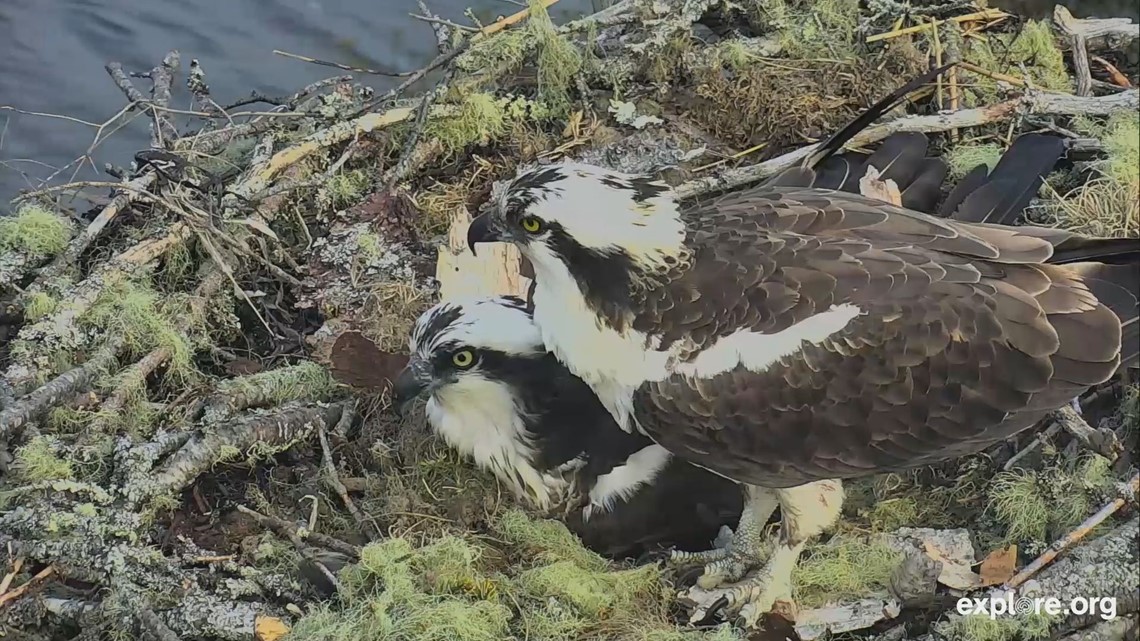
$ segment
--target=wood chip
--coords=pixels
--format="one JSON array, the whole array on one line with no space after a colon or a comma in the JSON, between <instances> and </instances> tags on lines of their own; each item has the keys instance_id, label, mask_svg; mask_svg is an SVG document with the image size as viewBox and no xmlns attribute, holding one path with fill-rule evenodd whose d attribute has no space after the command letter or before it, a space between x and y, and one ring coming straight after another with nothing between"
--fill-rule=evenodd
<instances>
[{"instance_id":1,"label":"wood chip","mask_svg":"<svg viewBox=\"0 0 1140 641\"><path fill-rule=\"evenodd\" d=\"M887 202L897 206L902 206L901 192L896 182L892 179L882 180L878 170L874 166L868 165L866 173L859 181L860 193L865 196Z\"/></svg>"},{"instance_id":2,"label":"wood chip","mask_svg":"<svg viewBox=\"0 0 1140 641\"><path fill-rule=\"evenodd\" d=\"M440 295L442 300L452 300L462 297L477 297L503 295L513 295L526 299L531 280L521 274L521 255L514 245L503 243L488 243L479 247L477 256L472 254L467 246L466 235L472 219L466 208L460 208L452 218L446 247L440 247L437 263L436 277L440 283Z\"/></svg>"},{"instance_id":3,"label":"wood chip","mask_svg":"<svg viewBox=\"0 0 1140 641\"><path fill-rule=\"evenodd\" d=\"M970 565L962 560L951 557L935 544L929 541L924 541L924 552L933 559L942 563L942 570L938 578L939 583L951 588L959 590L968 590L982 587L982 577L970 569Z\"/></svg>"},{"instance_id":4,"label":"wood chip","mask_svg":"<svg viewBox=\"0 0 1140 641\"><path fill-rule=\"evenodd\" d=\"M282 620L275 617L259 615L255 620L255 637L256 641L277 641L289 633L290 629Z\"/></svg>"},{"instance_id":5,"label":"wood chip","mask_svg":"<svg viewBox=\"0 0 1140 641\"><path fill-rule=\"evenodd\" d=\"M998 585L1007 581L1016 574L1017 564L1017 548L1015 544L1006 548L993 550L980 564L979 571L983 587Z\"/></svg>"}]
</instances>

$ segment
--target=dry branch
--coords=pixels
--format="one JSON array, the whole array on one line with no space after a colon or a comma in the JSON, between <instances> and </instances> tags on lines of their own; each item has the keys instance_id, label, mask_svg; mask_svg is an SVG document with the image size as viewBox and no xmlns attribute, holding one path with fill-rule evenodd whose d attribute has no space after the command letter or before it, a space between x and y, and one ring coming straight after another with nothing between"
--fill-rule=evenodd
<instances>
[{"instance_id":1,"label":"dry branch","mask_svg":"<svg viewBox=\"0 0 1140 641\"><path fill-rule=\"evenodd\" d=\"M857 147L880 141L893 133L906 132L918 132L931 133L985 125L1017 116L1034 115L1107 115L1121 111L1135 111L1140 108L1140 91L1133 89L1109 96L1085 97L1042 91L1029 91L1017 98L991 106L925 116L906 116L866 129L853 137L848 146ZM714 191L734 188L769 177L798 164L817 149L817 143L752 166L726 170L719 175L696 179L682 184L675 190L682 198L692 198Z\"/></svg>"}]
</instances>

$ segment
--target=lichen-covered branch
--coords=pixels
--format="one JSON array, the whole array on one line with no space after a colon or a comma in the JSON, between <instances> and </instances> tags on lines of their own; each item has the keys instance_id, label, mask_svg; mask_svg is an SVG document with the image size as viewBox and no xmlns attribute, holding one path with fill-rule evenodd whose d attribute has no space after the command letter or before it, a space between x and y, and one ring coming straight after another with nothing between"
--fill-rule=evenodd
<instances>
[{"instance_id":1,"label":"lichen-covered branch","mask_svg":"<svg viewBox=\"0 0 1140 641\"><path fill-rule=\"evenodd\" d=\"M234 454L248 455L255 447L271 450L281 450L312 435L318 424L330 425L335 423L342 410L341 403L303 407L292 406L249 415L213 429L201 431L172 456L169 461L150 478L136 480L134 491L128 493L135 499L178 491L190 484L202 473L216 463L231 458Z\"/></svg>"},{"instance_id":2,"label":"lichen-covered branch","mask_svg":"<svg viewBox=\"0 0 1140 641\"><path fill-rule=\"evenodd\" d=\"M122 340L112 340L93 355L82 365L64 373L24 397L17 400L0 412L0 440L9 439L31 422L37 420L62 401L73 397L91 383L98 374L112 366L115 362L122 345Z\"/></svg>"}]
</instances>

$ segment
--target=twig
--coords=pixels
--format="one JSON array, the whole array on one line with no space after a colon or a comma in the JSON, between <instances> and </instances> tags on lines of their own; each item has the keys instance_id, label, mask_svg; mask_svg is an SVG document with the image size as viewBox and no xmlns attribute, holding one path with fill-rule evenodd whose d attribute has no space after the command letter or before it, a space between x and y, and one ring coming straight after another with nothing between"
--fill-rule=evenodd
<instances>
[{"instance_id":1,"label":"twig","mask_svg":"<svg viewBox=\"0 0 1140 641\"><path fill-rule=\"evenodd\" d=\"M350 497L347 490L339 479L332 456L325 427L321 425L317 427L323 454L323 462L326 474L326 481L337 493L356 522L362 534L373 540L368 526L364 517ZM338 422L337 431L341 431L340 425L351 422L354 415L354 406L348 405L344 410Z\"/></svg>"},{"instance_id":2,"label":"twig","mask_svg":"<svg viewBox=\"0 0 1140 641\"><path fill-rule=\"evenodd\" d=\"M848 146L857 147L877 142L896 132L939 132L957 128L975 127L996 122L1019 115L1042 114L1067 115L1107 115L1120 111L1136 111L1140 106L1140 90L1132 89L1114 95L1094 97L1082 97L1065 94L1032 90L1017 98L990 106L927 116L908 116L866 129L854 136ZM817 149L817 143L752 166L729 169L717 176L702 177L679 185L674 191L682 198L691 198L717 190L735 188L776 174L800 163Z\"/></svg>"},{"instance_id":3,"label":"twig","mask_svg":"<svg viewBox=\"0 0 1140 641\"><path fill-rule=\"evenodd\" d=\"M1136 500L1136 496L1140 489L1140 475L1134 475L1124 489L1132 495L1128 497L1120 497L1110 502L1068 534L1055 542L1042 554L1003 585L1002 590L1010 590L1019 586L1028 580L1063 552L1077 543L1090 533L1094 528L1116 512L1128 502Z\"/></svg>"},{"instance_id":4,"label":"twig","mask_svg":"<svg viewBox=\"0 0 1140 641\"><path fill-rule=\"evenodd\" d=\"M1051 437L1061 430L1061 423L1053 422L1043 431L1037 434L1035 438L1021 450L1019 451L1003 465L1003 470L1008 471L1013 468L1015 463L1029 454L1044 443Z\"/></svg>"},{"instance_id":5,"label":"twig","mask_svg":"<svg viewBox=\"0 0 1140 641\"><path fill-rule=\"evenodd\" d=\"M438 52L442 54L448 51L451 34L447 25L442 24L435 22L431 22L431 27L436 36ZM416 0L418 6L424 16L434 19L439 19L439 16L435 15L429 8L424 0Z\"/></svg>"},{"instance_id":6,"label":"twig","mask_svg":"<svg viewBox=\"0 0 1140 641\"><path fill-rule=\"evenodd\" d=\"M1100 39L1118 40L1124 43L1140 38L1140 24L1134 24L1130 18L1090 18L1078 19L1073 16L1067 7L1057 4L1054 9L1053 18L1055 24L1067 33L1080 33L1088 43Z\"/></svg>"},{"instance_id":7,"label":"twig","mask_svg":"<svg viewBox=\"0 0 1140 641\"><path fill-rule=\"evenodd\" d=\"M315 566L329 583L333 586L335 591L339 591L339 582L336 577L304 544L296 526L280 519L261 514L243 505L238 504L235 508L241 513L251 517L263 527L290 541L293 545L297 553ZM354 559L360 559L360 549L356 548L351 553ZM341 542L343 547L354 548L345 543Z\"/></svg>"},{"instance_id":8,"label":"twig","mask_svg":"<svg viewBox=\"0 0 1140 641\"><path fill-rule=\"evenodd\" d=\"M292 532L299 537L326 548L343 554L353 559L359 559L361 554L361 548L327 535L320 534L310 531L298 532L295 524L273 517L261 514L243 505L237 505L236 509L240 512L255 519L262 527L279 533Z\"/></svg>"},{"instance_id":9,"label":"twig","mask_svg":"<svg viewBox=\"0 0 1140 641\"><path fill-rule=\"evenodd\" d=\"M485 37L490 36L529 17L530 13L530 8L528 7L482 28L478 37ZM559 1L557 0L541 0L540 4L544 8L548 8Z\"/></svg>"},{"instance_id":10,"label":"twig","mask_svg":"<svg viewBox=\"0 0 1140 641\"><path fill-rule=\"evenodd\" d=\"M24 561L23 557L18 557L13 562L11 571L4 576L3 580L0 580L0 595L6 594L13 580L19 573L22 568Z\"/></svg>"},{"instance_id":11,"label":"twig","mask_svg":"<svg viewBox=\"0 0 1140 641\"><path fill-rule=\"evenodd\" d=\"M422 135L427 122L427 116L432 106L445 89L454 74L449 70L444 77L427 95L423 96L410 134L402 149L400 157L395 166L384 174L382 181L383 188L385 192L391 191L396 184L405 178L413 168L413 160L416 156L415 151Z\"/></svg>"},{"instance_id":12,"label":"twig","mask_svg":"<svg viewBox=\"0 0 1140 641\"><path fill-rule=\"evenodd\" d=\"M273 53L281 56L299 60L309 63L323 66L332 67L351 72L392 77L406 77L411 75L415 72L394 72L367 68L355 67L335 62L323 60L275 49Z\"/></svg>"},{"instance_id":13,"label":"twig","mask_svg":"<svg viewBox=\"0 0 1140 641\"><path fill-rule=\"evenodd\" d=\"M420 70L410 75L406 80L384 94L365 103L362 107L352 114L352 118L366 113L377 107L385 105L399 96L409 87L423 78L429 73L449 63L468 49L479 33L444 53L439 55Z\"/></svg>"},{"instance_id":14,"label":"twig","mask_svg":"<svg viewBox=\"0 0 1140 641\"><path fill-rule=\"evenodd\" d=\"M479 33L480 29L473 27L456 23L451 21L434 16L411 13L409 15L414 18L431 24L434 26L447 27L466 32L475 33Z\"/></svg>"},{"instance_id":15,"label":"twig","mask_svg":"<svg viewBox=\"0 0 1140 641\"><path fill-rule=\"evenodd\" d=\"M0 596L0 608L8 603L16 600L23 596L34 584L42 581L54 573L55 569L54 565L49 565L34 576L26 583L15 589Z\"/></svg>"},{"instance_id":16,"label":"twig","mask_svg":"<svg viewBox=\"0 0 1140 641\"><path fill-rule=\"evenodd\" d=\"M1122 88L1131 88L1133 83L1114 65L1110 62L1099 56L1092 56L1090 59L1103 66L1115 85Z\"/></svg>"},{"instance_id":17,"label":"twig","mask_svg":"<svg viewBox=\"0 0 1140 641\"><path fill-rule=\"evenodd\" d=\"M939 25L947 22L960 23L975 21L990 20L1009 17L1006 13L997 9L986 9L982 11L954 17L944 20L934 21ZM866 38L865 42L870 43L882 40L918 33L931 28L930 22L874 35Z\"/></svg>"},{"instance_id":18,"label":"twig","mask_svg":"<svg viewBox=\"0 0 1140 641\"><path fill-rule=\"evenodd\" d=\"M1008 83L1015 86L1024 87L1028 85L1024 80L1005 74L991 71L965 61L960 61L957 66L968 71L990 78L994 80Z\"/></svg>"},{"instance_id":19,"label":"twig","mask_svg":"<svg viewBox=\"0 0 1140 641\"><path fill-rule=\"evenodd\" d=\"M121 63L115 62L111 62L105 65L105 69L119 88L131 103L135 105L143 104L147 102L145 97L132 82L122 67Z\"/></svg>"},{"instance_id":20,"label":"twig","mask_svg":"<svg viewBox=\"0 0 1140 641\"><path fill-rule=\"evenodd\" d=\"M249 177L228 192L240 200L252 200L254 195L266 189L277 175L290 166L319 151L348 140L353 137L371 132L410 119L415 112L415 108L405 107L393 109L384 112L366 114L353 120L338 123L309 135L302 142L277 152L264 162L256 164L249 172Z\"/></svg>"},{"instance_id":21,"label":"twig","mask_svg":"<svg viewBox=\"0 0 1140 641\"><path fill-rule=\"evenodd\" d=\"M152 635L158 641L180 641L178 636L157 616L151 608L147 607L143 607L139 612L139 620L143 628Z\"/></svg>"},{"instance_id":22,"label":"twig","mask_svg":"<svg viewBox=\"0 0 1140 641\"><path fill-rule=\"evenodd\" d=\"M89 224L71 241L66 249L41 271L40 278L49 278L60 274L82 254L107 226L125 210L129 205L140 197L140 193L146 192L156 180L157 174L151 171L126 183L123 190L113 198L94 220Z\"/></svg>"}]
</instances>

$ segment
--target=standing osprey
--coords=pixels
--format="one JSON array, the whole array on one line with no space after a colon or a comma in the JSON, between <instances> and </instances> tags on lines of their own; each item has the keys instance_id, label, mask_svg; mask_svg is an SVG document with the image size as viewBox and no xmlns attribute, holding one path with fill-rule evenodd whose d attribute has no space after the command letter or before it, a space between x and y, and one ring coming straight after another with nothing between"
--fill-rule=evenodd
<instances>
[{"instance_id":1,"label":"standing osprey","mask_svg":"<svg viewBox=\"0 0 1140 641\"><path fill-rule=\"evenodd\" d=\"M524 302L512 296L439 303L421 315L410 336L410 361L394 385L395 402L402 404L427 393L426 414L431 426L448 444L495 474L517 496L539 509L567 508L567 525L593 550L612 557L638 556L655 548L675 546L691 549L709 545L723 525L732 524L741 514L743 499L735 483L679 460L644 436L621 431L590 389L547 352Z\"/></svg>"},{"instance_id":2,"label":"standing osprey","mask_svg":"<svg viewBox=\"0 0 1140 641\"><path fill-rule=\"evenodd\" d=\"M946 220L855 194L810 186L815 172L801 167L759 187L686 208L667 184L578 162L526 170L493 194L494 206L471 224L468 243L503 241L516 244L535 270L534 319L549 350L591 386L622 428L642 432L675 455L745 485L748 499L732 542L725 548L675 558L708 563L688 598L696 604L695 620L726 604L751 625L779 599L791 600L791 573L806 542L837 520L843 500L841 480L919 467L979 451L1036 424L1041 418L1137 359L1136 332L1140 253L1132 239L1094 239L1055 229ZM779 505L783 523L775 550L755 574L763 524Z\"/></svg>"}]
</instances>

